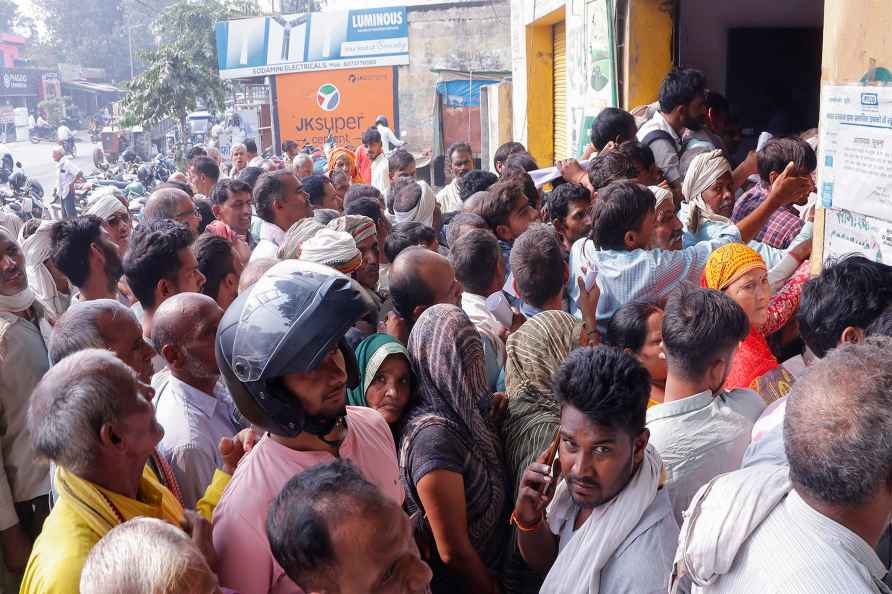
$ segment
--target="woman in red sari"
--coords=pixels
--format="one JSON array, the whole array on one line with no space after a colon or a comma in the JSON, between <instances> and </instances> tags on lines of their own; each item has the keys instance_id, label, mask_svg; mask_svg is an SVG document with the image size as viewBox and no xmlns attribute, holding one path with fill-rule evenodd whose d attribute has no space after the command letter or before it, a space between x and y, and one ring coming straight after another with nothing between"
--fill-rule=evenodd
<instances>
[{"instance_id":1,"label":"woman in red sari","mask_svg":"<svg viewBox=\"0 0 892 594\"><path fill-rule=\"evenodd\" d=\"M701 286L723 291L743 308L749 319L751 326L750 335L738 346L729 375L724 385L725 389L748 388L757 392L769 404L788 393L794 380L792 375L782 367L770 349L766 337L782 328L795 314L798 308L802 286L808 278L806 266L802 266L781 290L772 296L765 262L758 253L746 245L734 243L726 245L713 252L708 261L701 279Z\"/></svg>"}]
</instances>

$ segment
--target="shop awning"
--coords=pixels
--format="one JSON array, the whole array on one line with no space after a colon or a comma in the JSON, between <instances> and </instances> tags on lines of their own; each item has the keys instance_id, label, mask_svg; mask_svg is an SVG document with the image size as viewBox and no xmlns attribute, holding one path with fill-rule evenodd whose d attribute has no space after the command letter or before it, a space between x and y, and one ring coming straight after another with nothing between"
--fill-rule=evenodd
<instances>
[{"instance_id":1,"label":"shop awning","mask_svg":"<svg viewBox=\"0 0 892 594\"><path fill-rule=\"evenodd\" d=\"M82 81L67 81L62 83L62 88L69 87L79 90L96 93L107 93L124 94L124 91L110 84Z\"/></svg>"}]
</instances>

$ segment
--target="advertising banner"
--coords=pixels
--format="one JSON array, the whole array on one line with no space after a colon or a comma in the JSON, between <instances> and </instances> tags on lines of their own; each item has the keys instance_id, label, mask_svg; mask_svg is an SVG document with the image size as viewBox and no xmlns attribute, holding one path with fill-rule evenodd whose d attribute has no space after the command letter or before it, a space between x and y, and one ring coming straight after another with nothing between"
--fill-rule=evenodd
<instances>
[{"instance_id":1,"label":"advertising banner","mask_svg":"<svg viewBox=\"0 0 892 594\"><path fill-rule=\"evenodd\" d=\"M4 68L0 70L0 96L10 97L11 96L37 96L37 87L35 75L32 71L17 69L8 69Z\"/></svg>"},{"instance_id":2,"label":"advertising banner","mask_svg":"<svg viewBox=\"0 0 892 594\"><path fill-rule=\"evenodd\" d=\"M331 131L337 146L358 147L363 132L374 124L377 116L384 115L395 125L395 80L392 66L357 70L338 70L319 72L306 72L283 75L276 78L276 90L279 120L279 128L282 141L293 140L301 147L308 144L320 149Z\"/></svg>"},{"instance_id":3,"label":"advertising banner","mask_svg":"<svg viewBox=\"0 0 892 594\"><path fill-rule=\"evenodd\" d=\"M215 31L220 77L226 79L275 75L288 73L408 64L408 21L405 7L394 7L258 17L217 23Z\"/></svg>"}]
</instances>

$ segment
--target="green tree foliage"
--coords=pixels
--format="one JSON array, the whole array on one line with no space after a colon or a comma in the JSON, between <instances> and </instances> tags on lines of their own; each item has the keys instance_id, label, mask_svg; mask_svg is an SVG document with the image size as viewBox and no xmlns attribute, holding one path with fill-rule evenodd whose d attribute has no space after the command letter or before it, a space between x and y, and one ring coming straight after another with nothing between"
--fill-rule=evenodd
<instances>
[{"instance_id":1,"label":"green tree foliage","mask_svg":"<svg viewBox=\"0 0 892 594\"><path fill-rule=\"evenodd\" d=\"M129 56L124 4L124 0L35 0L35 4L44 10L43 18L47 28L47 42L60 62L74 63L89 67L104 68L110 79L119 81L129 78Z\"/></svg>"},{"instance_id":2,"label":"green tree foliage","mask_svg":"<svg viewBox=\"0 0 892 594\"><path fill-rule=\"evenodd\" d=\"M19 16L16 2L13 0L0 0L0 31L5 32L9 32L13 30Z\"/></svg>"},{"instance_id":3,"label":"green tree foliage","mask_svg":"<svg viewBox=\"0 0 892 594\"><path fill-rule=\"evenodd\" d=\"M246 3L221 0L206 0L200 3L181 0L167 7L152 24L152 31L162 44L156 49L151 49L141 54L147 69L130 82L124 104L127 124L152 126L167 118L175 120L180 133L181 145L186 141L186 115L200 106L212 110L223 110L226 86L219 76L215 43L214 28L216 23L236 15L244 15L249 8Z\"/></svg>"}]
</instances>

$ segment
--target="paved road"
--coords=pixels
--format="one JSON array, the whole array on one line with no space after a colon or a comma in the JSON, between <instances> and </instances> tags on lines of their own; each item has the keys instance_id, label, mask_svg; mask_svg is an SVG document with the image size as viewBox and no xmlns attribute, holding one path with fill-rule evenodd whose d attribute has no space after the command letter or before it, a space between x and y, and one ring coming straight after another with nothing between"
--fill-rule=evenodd
<instances>
[{"instance_id":1,"label":"paved road","mask_svg":"<svg viewBox=\"0 0 892 594\"><path fill-rule=\"evenodd\" d=\"M55 163L52 159L52 150L56 144L48 142L33 144L29 141L21 142L6 143L6 147L10 150L15 160L21 162L26 173L37 180L44 187L46 194L50 197L57 182L57 168ZM95 145L90 142L87 132L83 131L76 134L78 157L74 160L83 170L88 175L93 171L92 154Z\"/></svg>"}]
</instances>

